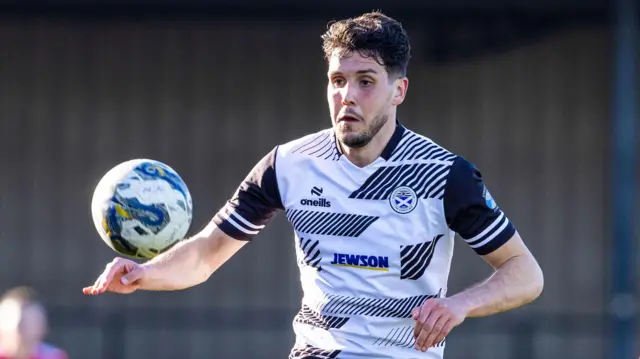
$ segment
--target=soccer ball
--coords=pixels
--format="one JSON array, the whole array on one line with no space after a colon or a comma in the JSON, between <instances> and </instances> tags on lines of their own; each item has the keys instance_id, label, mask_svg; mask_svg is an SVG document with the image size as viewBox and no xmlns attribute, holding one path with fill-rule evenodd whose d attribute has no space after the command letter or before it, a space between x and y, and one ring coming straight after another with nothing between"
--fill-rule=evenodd
<instances>
[{"instance_id":1,"label":"soccer ball","mask_svg":"<svg viewBox=\"0 0 640 359\"><path fill-rule=\"evenodd\" d=\"M171 168L164 163L147 159L136 159L119 164L106 173L99 182L94 192L91 207L94 224L103 241L116 252L132 258L150 259L165 251L185 237L192 221L192 200L188 188L180 176Z\"/></svg>"}]
</instances>

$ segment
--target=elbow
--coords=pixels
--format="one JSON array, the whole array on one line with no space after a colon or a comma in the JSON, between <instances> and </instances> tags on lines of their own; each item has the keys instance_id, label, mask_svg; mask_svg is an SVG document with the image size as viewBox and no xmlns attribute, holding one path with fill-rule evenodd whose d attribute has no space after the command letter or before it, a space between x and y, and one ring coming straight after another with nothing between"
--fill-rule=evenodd
<instances>
[{"instance_id":1,"label":"elbow","mask_svg":"<svg viewBox=\"0 0 640 359\"><path fill-rule=\"evenodd\" d=\"M209 280L210 278L216 270L216 268L209 266L211 265L203 264L201 269L200 278L200 283L197 284L201 284Z\"/></svg>"},{"instance_id":2,"label":"elbow","mask_svg":"<svg viewBox=\"0 0 640 359\"><path fill-rule=\"evenodd\" d=\"M530 268L529 284L529 289L527 297L527 302L532 302L542 295L544 287L544 275L542 270L538 263L534 260Z\"/></svg>"}]
</instances>

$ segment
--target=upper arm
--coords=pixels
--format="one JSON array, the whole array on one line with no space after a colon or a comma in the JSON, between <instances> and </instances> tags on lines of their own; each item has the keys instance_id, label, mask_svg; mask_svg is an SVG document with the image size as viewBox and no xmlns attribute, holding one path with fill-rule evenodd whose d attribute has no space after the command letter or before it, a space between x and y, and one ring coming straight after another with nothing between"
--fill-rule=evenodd
<instances>
[{"instance_id":1,"label":"upper arm","mask_svg":"<svg viewBox=\"0 0 640 359\"><path fill-rule=\"evenodd\" d=\"M457 157L451 167L444 194L443 201L445 215L449 228L460 235L471 248L478 254L490 260L509 250L503 250L491 257L485 257L497 251L513 239L517 240L505 248L518 247L516 243L519 238L514 226L492 197L487 189L480 172L477 168L462 157Z\"/></svg>"},{"instance_id":2,"label":"upper arm","mask_svg":"<svg viewBox=\"0 0 640 359\"><path fill-rule=\"evenodd\" d=\"M260 160L249 173L223 208L213 217L213 222L220 230L233 239L245 241L258 234L283 206L281 202L276 173L277 146Z\"/></svg>"}]
</instances>

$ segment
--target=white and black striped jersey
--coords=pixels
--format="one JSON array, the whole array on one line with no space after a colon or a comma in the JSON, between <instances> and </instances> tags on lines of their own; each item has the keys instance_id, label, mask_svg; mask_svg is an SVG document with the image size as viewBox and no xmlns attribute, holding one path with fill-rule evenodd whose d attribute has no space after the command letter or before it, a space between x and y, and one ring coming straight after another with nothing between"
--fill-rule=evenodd
<instances>
[{"instance_id":1,"label":"white and black striped jersey","mask_svg":"<svg viewBox=\"0 0 640 359\"><path fill-rule=\"evenodd\" d=\"M250 240L282 209L295 231L295 244L303 294L301 308L292 325L297 339L289 358L443 358L444 341L424 353L414 348L412 309L422 304L427 298L445 296L456 232L479 254L488 254L502 245L514 235L515 229L487 191L480 173L469 161L446 150L430 140L398 124L391 139L378 159L366 167L355 166L342 153L331 128L276 147L256 165L232 197L213 219L221 230L238 240Z\"/></svg>"}]
</instances>

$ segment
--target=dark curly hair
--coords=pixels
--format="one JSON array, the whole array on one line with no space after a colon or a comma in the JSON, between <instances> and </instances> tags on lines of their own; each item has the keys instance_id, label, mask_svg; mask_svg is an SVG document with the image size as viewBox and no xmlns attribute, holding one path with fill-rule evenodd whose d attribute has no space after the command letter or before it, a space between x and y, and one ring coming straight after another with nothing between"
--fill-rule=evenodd
<instances>
[{"instance_id":1,"label":"dark curly hair","mask_svg":"<svg viewBox=\"0 0 640 359\"><path fill-rule=\"evenodd\" d=\"M346 19L329 23L328 30L322 35L324 56L327 61L336 49L343 55L348 55L355 51L363 56L375 59L380 65L385 67L390 77L401 77L406 76L407 68L410 57L410 43L407 35L400 22L378 11L374 11L355 18Z\"/></svg>"}]
</instances>

